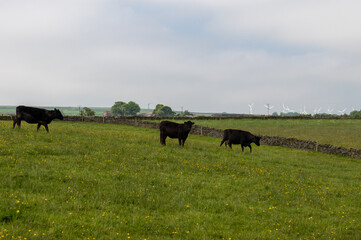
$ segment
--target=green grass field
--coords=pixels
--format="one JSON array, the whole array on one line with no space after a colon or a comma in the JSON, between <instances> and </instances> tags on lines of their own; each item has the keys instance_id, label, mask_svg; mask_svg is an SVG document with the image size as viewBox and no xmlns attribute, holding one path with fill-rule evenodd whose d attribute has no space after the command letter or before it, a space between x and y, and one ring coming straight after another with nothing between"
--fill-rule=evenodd
<instances>
[{"instance_id":1,"label":"green grass field","mask_svg":"<svg viewBox=\"0 0 361 240\"><path fill-rule=\"evenodd\" d=\"M191 120L197 124L204 126L220 129L234 128L249 131L254 134L259 134L271 136L278 136L290 138L295 138L303 140L308 140L317 141L321 144L329 144L337 146L342 146L348 148L352 148L361 149L361 119L343 119L335 120L321 119L307 120L291 119L287 120L283 119L271 119L267 120L257 119L224 119L222 120Z\"/></svg>"},{"instance_id":2,"label":"green grass field","mask_svg":"<svg viewBox=\"0 0 361 240\"><path fill-rule=\"evenodd\" d=\"M198 239L361 239L361 164L359 160L317 153L267 146L254 147L254 151L251 155L247 149L243 154L237 145L233 150L218 147L220 139L190 135L184 148L179 148L177 140L167 140L167 147L160 146L158 130L107 124L62 122L56 121L49 125L49 135L42 127L37 133L35 125L23 124L21 129L11 129L11 121L0 121L0 239Z\"/></svg>"}]
</instances>

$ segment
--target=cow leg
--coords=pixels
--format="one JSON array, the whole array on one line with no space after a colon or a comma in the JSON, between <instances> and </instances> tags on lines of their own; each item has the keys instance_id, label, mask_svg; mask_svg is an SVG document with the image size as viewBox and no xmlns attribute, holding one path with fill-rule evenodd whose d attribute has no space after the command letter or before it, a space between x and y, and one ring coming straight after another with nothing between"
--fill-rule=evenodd
<instances>
[{"instance_id":1,"label":"cow leg","mask_svg":"<svg viewBox=\"0 0 361 240\"><path fill-rule=\"evenodd\" d=\"M223 142L227 148L229 139L225 138L221 141L220 147L221 145L222 147Z\"/></svg>"},{"instance_id":2,"label":"cow leg","mask_svg":"<svg viewBox=\"0 0 361 240\"><path fill-rule=\"evenodd\" d=\"M251 154L252 152L252 148L250 144L249 146Z\"/></svg>"},{"instance_id":3,"label":"cow leg","mask_svg":"<svg viewBox=\"0 0 361 240\"><path fill-rule=\"evenodd\" d=\"M179 145L182 146L182 139L181 138L177 139L179 140Z\"/></svg>"},{"instance_id":4,"label":"cow leg","mask_svg":"<svg viewBox=\"0 0 361 240\"><path fill-rule=\"evenodd\" d=\"M13 122L13 128L14 130L16 123L17 125L17 119L14 119Z\"/></svg>"},{"instance_id":5,"label":"cow leg","mask_svg":"<svg viewBox=\"0 0 361 240\"><path fill-rule=\"evenodd\" d=\"M37 131L38 131L41 125L39 122L37 126Z\"/></svg>"},{"instance_id":6,"label":"cow leg","mask_svg":"<svg viewBox=\"0 0 361 240\"><path fill-rule=\"evenodd\" d=\"M222 146L223 144L223 142L226 147L229 145L227 144L228 140L225 138L223 138L221 143L222 144L218 146Z\"/></svg>"},{"instance_id":7,"label":"cow leg","mask_svg":"<svg viewBox=\"0 0 361 240\"><path fill-rule=\"evenodd\" d=\"M48 125L45 123L44 125L47 132L49 133Z\"/></svg>"},{"instance_id":8,"label":"cow leg","mask_svg":"<svg viewBox=\"0 0 361 240\"><path fill-rule=\"evenodd\" d=\"M186 139L183 139L182 143L182 147L184 147L184 142L185 144Z\"/></svg>"},{"instance_id":9,"label":"cow leg","mask_svg":"<svg viewBox=\"0 0 361 240\"><path fill-rule=\"evenodd\" d=\"M244 147L245 146L241 145L242 149L242 152L244 152Z\"/></svg>"},{"instance_id":10,"label":"cow leg","mask_svg":"<svg viewBox=\"0 0 361 240\"><path fill-rule=\"evenodd\" d=\"M166 141L165 141L167 136L161 132L160 135L160 142L162 145L166 145Z\"/></svg>"}]
</instances>

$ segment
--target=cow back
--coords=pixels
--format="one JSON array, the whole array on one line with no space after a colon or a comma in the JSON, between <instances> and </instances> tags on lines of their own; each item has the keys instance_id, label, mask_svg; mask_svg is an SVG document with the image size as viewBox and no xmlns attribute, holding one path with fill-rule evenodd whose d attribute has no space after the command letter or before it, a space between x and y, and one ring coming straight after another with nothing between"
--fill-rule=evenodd
<instances>
[{"instance_id":1,"label":"cow back","mask_svg":"<svg viewBox=\"0 0 361 240\"><path fill-rule=\"evenodd\" d=\"M177 138L179 135L179 129L181 124L176 123L169 121L162 121L160 124L160 131L167 135L168 136L172 138Z\"/></svg>"},{"instance_id":2,"label":"cow back","mask_svg":"<svg viewBox=\"0 0 361 240\"><path fill-rule=\"evenodd\" d=\"M47 110L33 107L22 106L18 106L16 109L16 115L18 116L25 115L29 115L36 119L42 119L46 118L47 114L46 115Z\"/></svg>"},{"instance_id":3,"label":"cow back","mask_svg":"<svg viewBox=\"0 0 361 240\"><path fill-rule=\"evenodd\" d=\"M164 134L172 138L183 138L183 139L187 138L192 126L195 123L193 123L189 121L182 124L177 123L169 121L162 121L160 124L160 131Z\"/></svg>"},{"instance_id":4,"label":"cow back","mask_svg":"<svg viewBox=\"0 0 361 240\"><path fill-rule=\"evenodd\" d=\"M229 141L235 144L241 144L249 142L252 134L249 132L241 130L233 129L226 129L224 133Z\"/></svg>"},{"instance_id":5,"label":"cow back","mask_svg":"<svg viewBox=\"0 0 361 240\"><path fill-rule=\"evenodd\" d=\"M43 109L34 107L22 106L18 106L16 109L16 117L20 119L24 119L26 121L30 123L43 122L50 123L53 119L57 118L63 121L63 117L61 113L58 109L50 110Z\"/></svg>"}]
</instances>

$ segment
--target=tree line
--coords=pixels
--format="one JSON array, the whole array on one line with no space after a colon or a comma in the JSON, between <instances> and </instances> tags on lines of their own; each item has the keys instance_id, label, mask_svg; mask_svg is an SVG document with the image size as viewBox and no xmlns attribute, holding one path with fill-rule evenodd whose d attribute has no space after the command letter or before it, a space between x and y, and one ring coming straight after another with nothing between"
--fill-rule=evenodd
<instances>
[{"instance_id":1,"label":"tree line","mask_svg":"<svg viewBox=\"0 0 361 240\"><path fill-rule=\"evenodd\" d=\"M117 101L111 108L111 112L113 116L133 116L139 114L141 109L139 105L133 101L129 101L128 103L121 101ZM193 115L187 110L177 114L171 107L161 104L157 104L154 110L152 111L152 115L158 117L187 116ZM91 109L87 107L85 107L80 111L80 115L85 116L94 116L95 112ZM288 117L291 116L302 116L301 114L296 112L284 113L280 113L274 112L271 116L284 116ZM361 119L361 110L353 110L349 115L345 114L343 116L347 117ZM333 115L325 113L315 114L314 117L319 118L335 117L339 115Z\"/></svg>"},{"instance_id":2,"label":"tree line","mask_svg":"<svg viewBox=\"0 0 361 240\"><path fill-rule=\"evenodd\" d=\"M139 114L139 113L141 109L139 105L133 101L129 101L128 103L122 101L118 101L114 103L114 104L110 109L113 116L133 116ZM171 107L161 104L157 104L155 108L152 112L152 115L158 117L186 116L191 115L193 115L187 110L177 114L175 111L173 111ZM88 107L85 107L80 110L79 114L82 116L95 116L95 111Z\"/></svg>"},{"instance_id":3,"label":"tree line","mask_svg":"<svg viewBox=\"0 0 361 240\"><path fill-rule=\"evenodd\" d=\"M306 114L306 115L296 112L291 112L285 113L281 112L279 115L277 112L272 113L272 116L283 116L288 117L307 116L312 116L315 118L326 118L339 117L340 115L335 114L323 113L318 113L313 115L311 114ZM361 110L359 111L355 110L347 114L345 114L341 115L341 116L356 119L360 119L361 117Z\"/></svg>"},{"instance_id":4,"label":"tree line","mask_svg":"<svg viewBox=\"0 0 361 240\"><path fill-rule=\"evenodd\" d=\"M115 116L128 116L137 115L140 111L140 106L136 103L132 101L131 101L127 103L120 101L118 101L114 103L114 104L111 108L112 115ZM171 107L161 104L157 104L155 108L152 112L152 115L159 117L171 117L176 115L178 114L174 111L173 111ZM179 114L181 116L190 115L191 113L187 110Z\"/></svg>"}]
</instances>

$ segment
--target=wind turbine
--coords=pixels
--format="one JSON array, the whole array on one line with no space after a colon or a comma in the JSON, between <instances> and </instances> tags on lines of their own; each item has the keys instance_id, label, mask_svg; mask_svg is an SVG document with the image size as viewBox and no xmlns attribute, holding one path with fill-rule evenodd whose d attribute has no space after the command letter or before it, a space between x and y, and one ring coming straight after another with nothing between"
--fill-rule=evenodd
<instances>
[{"instance_id":1,"label":"wind turbine","mask_svg":"<svg viewBox=\"0 0 361 240\"><path fill-rule=\"evenodd\" d=\"M291 109L287 106L286 108L288 112L294 112L296 111Z\"/></svg>"},{"instance_id":2,"label":"wind turbine","mask_svg":"<svg viewBox=\"0 0 361 240\"><path fill-rule=\"evenodd\" d=\"M286 114L291 112L291 113L296 111L292 109L290 109L287 105L286 107L283 103L282 108L283 106L283 111L282 112Z\"/></svg>"},{"instance_id":3,"label":"wind turbine","mask_svg":"<svg viewBox=\"0 0 361 240\"><path fill-rule=\"evenodd\" d=\"M248 105L249 107L249 114L253 115L251 114L253 114L253 109L254 103Z\"/></svg>"},{"instance_id":4,"label":"wind turbine","mask_svg":"<svg viewBox=\"0 0 361 240\"><path fill-rule=\"evenodd\" d=\"M270 110L275 106L270 106L269 104L265 104L267 105L263 105L267 108L268 112L268 115L270 115Z\"/></svg>"},{"instance_id":5,"label":"wind turbine","mask_svg":"<svg viewBox=\"0 0 361 240\"><path fill-rule=\"evenodd\" d=\"M314 109L313 113L314 111L314 114L319 114L321 110L321 106L319 109Z\"/></svg>"},{"instance_id":6,"label":"wind turbine","mask_svg":"<svg viewBox=\"0 0 361 240\"><path fill-rule=\"evenodd\" d=\"M329 116L330 114L331 116L334 109L328 108L327 113L328 111Z\"/></svg>"},{"instance_id":7,"label":"wind turbine","mask_svg":"<svg viewBox=\"0 0 361 240\"><path fill-rule=\"evenodd\" d=\"M306 108L307 107L303 106L303 112L301 108L301 114L307 115L308 114L306 110Z\"/></svg>"},{"instance_id":8,"label":"wind turbine","mask_svg":"<svg viewBox=\"0 0 361 240\"><path fill-rule=\"evenodd\" d=\"M342 110L337 111L341 113L341 115L344 115L347 108L346 108Z\"/></svg>"},{"instance_id":9,"label":"wind turbine","mask_svg":"<svg viewBox=\"0 0 361 240\"><path fill-rule=\"evenodd\" d=\"M283 108L282 113L283 113L287 114L288 112L288 107L284 107L286 106L283 104L282 105Z\"/></svg>"}]
</instances>

